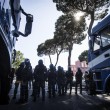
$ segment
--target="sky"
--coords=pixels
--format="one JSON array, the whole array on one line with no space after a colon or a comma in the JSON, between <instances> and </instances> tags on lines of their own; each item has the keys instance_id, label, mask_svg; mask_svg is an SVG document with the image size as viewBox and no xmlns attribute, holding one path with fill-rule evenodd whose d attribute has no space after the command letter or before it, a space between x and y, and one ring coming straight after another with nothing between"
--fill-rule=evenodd
<instances>
[{"instance_id":1,"label":"sky","mask_svg":"<svg viewBox=\"0 0 110 110\"><path fill-rule=\"evenodd\" d=\"M55 3L51 2L54 0L21 0L21 5L25 12L32 14L34 18L32 30L31 36L30 34L28 37L23 37L21 36L19 37L17 42L16 43L15 49L18 51L20 51L24 54L24 58L29 58L33 68L38 64L38 60L42 59L44 63L47 67L48 69L50 62L49 64L49 60L48 56L40 57L37 56L37 50L36 50L38 45L44 42L45 42L45 40L53 38L55 29L55 22L57 21L58 17L62 15L64 13L57 11L55 4ZM83 51L88 49L88 44L87 37L82 43L81 45L74 44L73 47L71 60L71 64L75 64L73 63L78 60L78 57ZM68 52L64 53L62 53L59 58L58 65L56 66L61 66L65 68L63 69L67 69L68 56ZM20 31L24 32L25 23L26 21L25 16L22 15L21 18ZM55 64L56 58L55 54L52 58L53 64Z\"/></svg>"}]
</instances>

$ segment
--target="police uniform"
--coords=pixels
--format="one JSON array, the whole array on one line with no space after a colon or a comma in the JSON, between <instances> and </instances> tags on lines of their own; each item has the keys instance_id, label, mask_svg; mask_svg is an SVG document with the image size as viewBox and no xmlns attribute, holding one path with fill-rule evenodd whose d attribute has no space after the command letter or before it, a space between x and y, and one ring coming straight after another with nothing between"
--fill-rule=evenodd
<instances>
[{"instance_id":1,"label":"police uniform","mask_svg":"<svg viewBox=\"0 0 110 110\"><path fill-rule=\"evenodd\" d=\"M51 98L51 96L55 97L55 91L56 77L56 72L52 63L50 66L50 69L48 71L48 84L49 94L49 98Z\"/></svg>"},{"instance_id":2,"label":"police uniform","mask_svg":"<svg viewBox=\"0 0 110 110\"><path fill-rule=\"evenodd\" d=\"M20 84L22 79L21 80L23 70L24 68L24 62L22 62L19 66L19 68L17 70L15 74L16 76L16 80L15 84L14 93L13 99L16 99L16 95L18 90L18 88Z\"/></svg>"},{"instance_id":3,"label":"police uniform","mask_svg":"<svg viewBox=\"0 0 110 110\"><path fill-rule=\"evenodd\" d=\"M32 76L32 67L29 60L27 59L25 62L25 68L23 70L22 76L21 80L22 78L21 82L20 93L20 98L19 102L22 103L29 101L28 100L28 84L30 80L31 82Z\"/></svg>"},{"instance_id":4,"label":"police uniform","mask_svg":"<svg viewBox=\"0 0 110 110\"><path fill-rule=\"evenodd\" d=\"M82 76L83 74L80 68L78 68L78 71L77 71L75 76L76 78L75 90L75 94L77 94L77 89L79 83L80 86L80 94L82 94Z\"/></svg>"},{"instance_id":5,"label":"police uniform","mask_svg":"<svg viewBox=\"0 0 110 110\"><path fill-rule=\"evenodd\" d=\"M65 86L65 92L67 92L67 87L69 83L70 89L70 93L71 95L73 81L73 71L72 73L71 69L70 67L66 73L66 86L65 84L66 88Z\"/></svg>"},{"instance_id":6,"label":"police uniform","mask_svg":"<svg viewBox=\"0 0 110 110\"><path fill-rule=\"evenodd\" d=\"M35 83L34 81L34 86L33 90L34 88L33 93L34 97L33 101L36 101L36 95L39 96L40 94L40 88L42 88L42 101L46 100L45 99L45 83L47 76L47 72L46 65L45 67L42 60L39 60L38 65L35 67L34 74Z\"/></svg>"},{"instance_id":7,"label":"police uniform","mask_svg":"<svg viewBox=\"0 0 110 110\"><path fill-rule=\"evenodd\" d=\"M64 95L64 91L65 83L65 75L62 67L59 66L58 68L57 75L57 80L58 88L58 92L59 96Z\"/></svg>"}]
</instances>

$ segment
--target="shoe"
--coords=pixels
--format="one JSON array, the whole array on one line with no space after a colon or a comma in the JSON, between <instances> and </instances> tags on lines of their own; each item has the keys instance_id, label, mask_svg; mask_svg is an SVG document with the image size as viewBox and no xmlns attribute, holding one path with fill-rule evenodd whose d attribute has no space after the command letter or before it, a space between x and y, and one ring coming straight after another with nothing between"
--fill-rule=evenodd
<instances>
[{"instance_id":1,"label":"shoe","mask_svg":"<svg viewBox=\"0 0 110 110\"><path fill-rule=\"evenodd\" d=\"M31 94L31 98L32 97L35 95Z\"/></svg>"},{"instance_id":2,"label":"shoe","mask_svg":"<svg viewBox=\"0 0 110 110\"><path fill-rule=\"evenodd\" d=\"M36 98L34 96L33 102L36 102Z\"/></svg>"},{"instance_id":3,"label":"shoe","mask_svg":"<svg viewBox=\"0 0 110 110\"><path fill-rule=\"evenodd\" d=\"M49 95L48 97L50 100L51 96L51 95Z\"/></svg>"},{"instance_id":4,"label":"shoe","mask_svg":"<svg viewBox=\"0 0 110 110\"><path fill-rule=\"evenodd\" d=\"M45 98L42 98L42 101L45 101Z\"/></svg>"},{"instance_id":5,"label":"shoe","mask_svg":"<svg viewBox=\"0 0 110 110\"><path fill-rule=\"evenodd\" d=\"M61 94L58 94L58 96L61 96Z\"/></svg>"},{"instance_id":6,"label":"shoe","mask_svg":"<svg viewBox=\"0 0 110 110\"><path fill-rule=\"evenodd\" d=\"M23 101L28 102L28 99L26 99Z\"/></svg>"},{"instance_id":7,"label":"shoe","mask_svg":"<svg viewBox=\"0 0 110 110\"><path fill-rule=\"evenodd\" d=\"M54 99L56 96L57 95L53 95Z\"/></svg>"},{"instance_id":8,"label":"shoe","mask_svg":"<svg viewBox=\"0 0 110 110\"><path fill-rule=\"evenodd\" d=\"M25 102L23 100L19 100L15 103L18 104L23 104Z\"/></svg>"},{"instance_id":9,"label":"shoe","mask_svg":"<svg viewBox=\"0 0 110 110\"><path fill-rule=\"evenodd\" d=\"M14 95L12 99L16 99L16 95L15 97Z\"/></svg>"},{"instance_id":10,"label":"shoe","mask_svg":"<svg viewBox=\"0 0 110 110\"><path fill-rule=\"evenodd\" d=\"M38 93L37 97L39 98L40 97Z\"/></svg>"}]
</instances>

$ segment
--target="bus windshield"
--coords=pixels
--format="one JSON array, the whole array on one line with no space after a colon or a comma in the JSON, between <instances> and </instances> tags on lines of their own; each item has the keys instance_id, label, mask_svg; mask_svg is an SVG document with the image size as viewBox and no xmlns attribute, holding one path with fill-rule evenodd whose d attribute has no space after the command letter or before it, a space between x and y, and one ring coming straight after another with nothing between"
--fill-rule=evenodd
<instances>
[{"instance_id":1,"label":"bus windshield","mask_svg":"<svg viewBox=\"0 0 110 110\"><path fill-rule=\"evenodd\" d=\"M104 47L110 45L110 26L109 26L101 32L102 45L102 47Z\"/></svg>"}]
</instances>

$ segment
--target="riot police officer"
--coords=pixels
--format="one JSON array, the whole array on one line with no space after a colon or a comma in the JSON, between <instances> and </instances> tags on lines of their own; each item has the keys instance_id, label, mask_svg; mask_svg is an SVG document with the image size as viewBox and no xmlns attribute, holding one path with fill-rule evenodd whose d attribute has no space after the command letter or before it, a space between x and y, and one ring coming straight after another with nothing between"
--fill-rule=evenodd
<instances>
[{"instance_id":1,"label":"riot police officer","mask_svg":"<svg viewBox=\"0 0 110 110\"><path fill-rule=\"evenodd\" d=\"M54 67L53 64L50 64L50 67L48 71L48 76L47 74L48 78L48 84L49 94L49 98L51 98L51 96L55 97L55 91L56 77L56 72Z\"/></svg>"},{"instance_id":2,"label":"riot police officer","mask_svg":"<svg viewBox=\"0 0 110 110\"><path fill-rule=\"evenodd\" d=\"M12 87L13 81L15 72L15 68L11 68L11 71L9 75L10 81L10 90Z\"/></svg>"},{"instance_id":3,"label":"riot police officer","mask_svg":"<svg viewBox=\"0 0 110 110\"><path fill-rule=\"evenodd\" d=\"M25 62L25 66L22 73L21 80L20 94L20 99L18 103L23 103L28 101L28 85L30 80L31 82L32 78L32 67L29 59L26 58L24 62Z\"/></svg>"},{"instance_id":4,"label":"riot police officer","mask_svg":"<svg viewBox=\"0 0 110 110\"><path fill-rule=\"evenodd\" d=\"M66 73L66 82L65 89L65 93L67 93L67 87L69 83L70 89L70 93L71 95L73 81L73 72L71 71L71 67L69 67L67 72Z\"/></svg>"},{"instance_id":5,"label":"riot police officer","mask_svg":"<svg viewBox=\"0 0 110 110\"><path fill-rule=\"evenodd\" d=\"M80 86L80 94L82 94L82 76L83 74L80 68L78 68L78 69L75 76L76 80L75 87L75 94L77 94L77 88L79 84Z\"/></svg>"},{"instance_id":6,"label":"riot police officer","mask_svg":"<svg viewBox=\"0 0 110 110\"><path fill-rule=\"evenodd\" d=\"M42 101L45 101L45 82L47 78L47 69L45 65L44 65L42 60L40 60L38 61L38 65L36 65L34 72L34 81L35 79L33 90L34 99L33 100L35 103L36 99L36 94L39 98L40 92L40 87L42 90Z\"/></svg>"},{"instance_id":7,"label":"riot police officer","mask_svg":"<svg viewBox=\"0 0 110 110\"><path fill-rule=\"evenodd\" d=\"M64 91L65 83L65 74L63 68L60 66L58 66L57 75L57 80L58 88L58 92L59 96L64 95Z\"/></svg>"},{"instance_id":8,"label":"riot police officer","mask_svg":"<svg viewBox=\"0 0 110 110\"><path fill-rule=\"evenodd\" d=\"M22 74L25 64L23 61L19 66L16 72L15 71L16 79L15 83L14 94L13 99L16 99L16 95L18 90L18 88L21 82L22 78L21 79L22 75Z\"/></svg>"}]
</instances>

